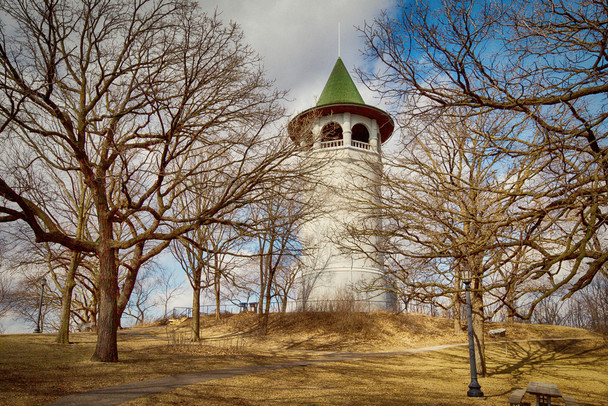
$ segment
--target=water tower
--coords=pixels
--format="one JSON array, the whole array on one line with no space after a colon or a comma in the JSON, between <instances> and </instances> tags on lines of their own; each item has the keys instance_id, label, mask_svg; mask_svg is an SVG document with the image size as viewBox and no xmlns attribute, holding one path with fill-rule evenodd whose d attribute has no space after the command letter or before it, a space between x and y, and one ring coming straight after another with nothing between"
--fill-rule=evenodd
<instances>
[{"instance_id":1,"label":"water tower","mask_svg":"<svg viewBox=\"0 0 608 406\"><path fill-rule=\"evenodd\" d=\"M386 291L385 271L382 259L374 250L379 238L368 230L381 230L381 215L379 207L379 182L382 169L381 146L392 134L394 123L389 114L365 103L342 61L339 57L315 106L299 114L290 122L289 133L292 140L306 147L305 160L317 169L311 182L308 198L316 204L314 216L302 228L303 255L302 292L299 305L305 309L336 308L341 301L349 301L362 310L376 310L393 309L394 297ZM365 234L357 235L357 230L367 230Z\"/></svg>"}]
</instances>

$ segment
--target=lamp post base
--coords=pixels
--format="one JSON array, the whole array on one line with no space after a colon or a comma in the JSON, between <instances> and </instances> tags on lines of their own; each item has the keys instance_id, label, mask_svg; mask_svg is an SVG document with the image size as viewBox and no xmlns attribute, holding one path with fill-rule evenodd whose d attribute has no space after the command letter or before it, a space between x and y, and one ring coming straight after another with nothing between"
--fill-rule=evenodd
<instances>
[{"instance_id":1,"label":"lamp post base","mask_svg":"<svg viewBox=\"0 0 608 406\"><path fill-rule=\"evenodd\" d=\"M469 391L468 389L467 396L470 397L483 397L484 395L480 388L482 387L478 384L476 385L473 383L472 382L469 386Z\"/></svg>"}]
</instances>

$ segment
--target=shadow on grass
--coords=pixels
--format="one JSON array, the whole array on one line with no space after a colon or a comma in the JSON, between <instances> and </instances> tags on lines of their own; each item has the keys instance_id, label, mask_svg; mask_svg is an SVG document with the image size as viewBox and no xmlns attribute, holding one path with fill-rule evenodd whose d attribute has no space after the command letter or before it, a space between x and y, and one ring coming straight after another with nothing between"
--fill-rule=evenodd
<instances>
[{"instance_id":1,"label":"shadow on grass","mask_svg":"<svg viewBox=\"0 0 608 406\"><path fill-rule=\"evenodd\" d=\"M561 340L559 341L542 341L542 345L532 342L522 343L514 342L502 344L495 344L486 348L490 356L500 353L505 347L506 356L493 356L495 365L489 371L489 376L508 374L516 378L525 373L544 372L553 364L558 363L562 366L558 371L566 366L577 367L594 364L603 359L601 353L608 348L606 342L595 341L592 347L586 341L574 340Z\"/></svg>"}]
</instances>

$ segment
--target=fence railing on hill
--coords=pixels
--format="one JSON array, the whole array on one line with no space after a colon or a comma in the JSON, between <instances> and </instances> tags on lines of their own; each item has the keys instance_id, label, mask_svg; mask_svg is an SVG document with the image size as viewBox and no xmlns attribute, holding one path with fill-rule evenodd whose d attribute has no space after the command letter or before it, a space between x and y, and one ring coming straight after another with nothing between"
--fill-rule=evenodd
<instances>
[{"instance_id":1,"label":"fence railing on hill","mask_svg":"<svg viewBox=\"0 0 608 406\"><path fill-rule=\"evenodd\" d=\"M243 302L235 304L221 304L218 311L223 314L233 314L249 312L258 313L258 302ZM169 318L192 317L192 307L176 307L166 316ZM215 314L217 308L215 304L210 304L208 305L201 305L200 309L200 313L206 315L211 314ZM281 303L272 302L270 306L270 312L274 313L283 311L283 307ZM297 310L297 301L288 301L285 310L287 312L292 312Z\"/></svg>"},{"instance_id":2,"label":"fence railing on hill","mask_svg":"<svg viewBox=\"0 0 608 406\"><path fill-rule=\"evenodd\" d=\"M381 310L397 311L404 310L399 308L398 304L394 302L390 302L369 300L309 300L305 302L293 300L295 301L288 301L284 307L282 303L274 302L270 303L270 313L304 311L354 311L367 312ZM258 302L242 302L235 304L222 304L219 308L220 313L225 314L233 314L249 312L257 313L259 311L258 306ZM167 314L167 318L171 318L192 317L192 307L175 307L171 312ZM206 315L216 313L216 305L210 304L200 306L200 313Z\"/></svg>"}]
</instances>

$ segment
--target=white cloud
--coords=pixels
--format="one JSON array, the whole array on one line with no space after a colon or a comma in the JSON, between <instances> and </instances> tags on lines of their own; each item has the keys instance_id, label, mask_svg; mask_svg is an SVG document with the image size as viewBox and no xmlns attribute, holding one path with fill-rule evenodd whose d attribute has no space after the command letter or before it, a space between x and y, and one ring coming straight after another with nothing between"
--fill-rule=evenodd
<instances>
[{"instance_id":1,"label":"white cloud","mask_svg":"<svg viewBox=\"0 0 608 406\"><path fill-rule=\"evenodd\" d=\"M13 334L32 333L35 327L31 322L27 322L19 318L16 314L10 312L0 319L0 331L4 334Z\"/></svg>"},{"instance_id":2,"label":"white cloud","mask_svg":"<svg viewBox=\"0 0 608 406\"><path fill-rule=\"evenodd\" d=\"M338 56L338 24L341 24L341 58L352 75L353 67L364 63L360 50L364 45L363 41L355 27L378 16L381 11L392 6L394 0L227 0L219 1L199 0L204 11L212 12L217 8L224 20L232 20L238 23L244 31L247 42L263 57L268 76L275 79L278 88L290 90L289 97L292 101L287 105L288 111L292 115L313 106L318 98ZM359 90L367 104L376 105L373 96L362 84L357 83Z\"/></svg>"}]
</instances>

